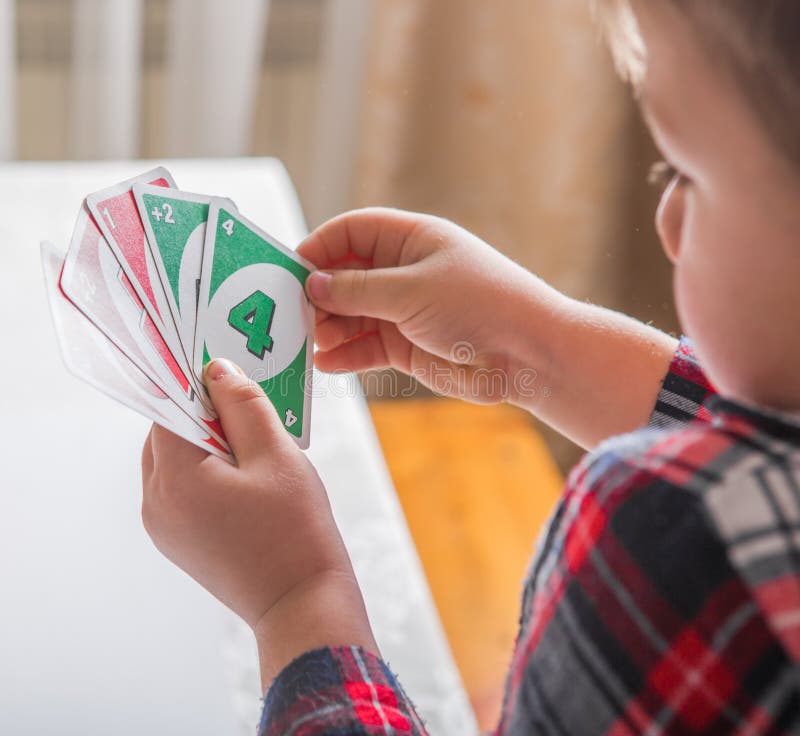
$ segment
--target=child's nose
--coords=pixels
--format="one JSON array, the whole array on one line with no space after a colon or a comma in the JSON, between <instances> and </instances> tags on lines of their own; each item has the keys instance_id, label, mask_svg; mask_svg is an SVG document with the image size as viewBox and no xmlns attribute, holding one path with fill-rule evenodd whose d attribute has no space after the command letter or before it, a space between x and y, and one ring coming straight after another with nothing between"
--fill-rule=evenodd
<instances>
[{"instance_id":1,"label":"child's nose","mask_svg":"<svg viewBox=\"0 0 800 736\"><path fill-rule=\"evenodd\" d=\"M683 226L685 203L685 186L677 176L665 190L656 213L656 228L664 249L672 264L677 260L680 250L680 245Z\"/></svg>"}]
</instances>

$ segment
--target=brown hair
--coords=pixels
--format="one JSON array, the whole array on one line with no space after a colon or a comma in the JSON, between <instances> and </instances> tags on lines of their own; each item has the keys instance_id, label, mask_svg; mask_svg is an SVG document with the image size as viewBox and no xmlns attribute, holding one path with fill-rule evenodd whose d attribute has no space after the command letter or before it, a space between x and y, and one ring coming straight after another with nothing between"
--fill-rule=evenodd
<instances>
[{"instance_id":1,"label":"brown hair","mask_svg":"<svg viewBox=\"0 0 800 736\"><path fill-rule=\"evenodd\" d=\"M652 2L669 2L686 16L704 48L723 63L775 145L800 168L800 2L796 0L648 0ZM631 0L594 0L598 17L608 39L617 65L623 75L635 83L640 80L645 68L645 53L631 5Z\"/></svg>"}]
</instances>

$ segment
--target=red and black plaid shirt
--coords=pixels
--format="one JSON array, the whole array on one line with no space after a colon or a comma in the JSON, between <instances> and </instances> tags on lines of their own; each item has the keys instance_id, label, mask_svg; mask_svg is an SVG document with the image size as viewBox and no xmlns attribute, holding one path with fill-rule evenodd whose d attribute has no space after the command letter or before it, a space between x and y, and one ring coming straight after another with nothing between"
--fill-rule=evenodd
<instances>
[{"instance_id":1,"label":"red and black plaid shirt","mask_svg":"<svg viewBox=\"0 0 800 736\"><path fill-rule=\"evenodd\" d=\"M666 377L648 428L607 440L580 463L569 476L563 496L542 539L524 589L521 626L512 662L497 736L532 734L771 734L800 734L800 418L739 405L717 396L700 369L686 340L682 342ZM266 736L340 736L382 734L421 736L426 731L394 676L380 659L352 647L306 653L282 672L267 695L260 732Z\"/></svg>"}]
</instances>

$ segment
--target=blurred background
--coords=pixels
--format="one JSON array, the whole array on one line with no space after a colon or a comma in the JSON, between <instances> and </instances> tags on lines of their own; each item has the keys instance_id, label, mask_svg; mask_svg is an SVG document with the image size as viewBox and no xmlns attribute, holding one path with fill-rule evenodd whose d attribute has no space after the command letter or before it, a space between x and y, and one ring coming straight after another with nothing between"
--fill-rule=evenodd
<instances>
[{"instance_id":1,"label":"blurred background","mask_svg":"<svg viewBox=\"0 0 800 736\"><path fill-rule=\"evenodd\" d=\"M616 79L609 55L591 22L588 0L179 0L0 0L0 161L275 156L288 168L310 227L350 207L379 204L429 212L455 220L572 296L620 309L668 331L676 331L668 268L651 227L657 194L644 181L656 156L627 89ZM412 398L394 400L379 389L385 382L366 380L365 384L376 428L461 673L481 723L488 728L495 718L515 629L520 585L535 537L557 497L562 476L580 455L577 449L510 407L470 407L408 391Z\"/></svg>"}]
</instances>

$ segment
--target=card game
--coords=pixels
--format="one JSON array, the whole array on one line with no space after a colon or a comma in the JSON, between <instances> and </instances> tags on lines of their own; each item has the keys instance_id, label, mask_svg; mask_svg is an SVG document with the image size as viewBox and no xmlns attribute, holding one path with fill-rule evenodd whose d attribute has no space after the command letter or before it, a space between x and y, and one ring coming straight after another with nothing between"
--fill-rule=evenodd
<instances>
[{"instance_id":1,"label":"card game","mask_svg":"<svg viewBox=\"0 0 800 736\"><path fill-rule=\"evenodd\" d=\"M793 315L800 311L800 0L588 0L576 3L386 2L315 0L0 0L0 271L8 277L0 292L1 548L0 735L190 733L194 736L440 736L800 734L800 343Z\"/></svg>"},{"instance_id":2,"label":"card game","mask_svg":"<svg viewBox=\"0 0 800 736\"><path fill-rule=\"evenodd\" d=\"M236 463L202 382L203 368L213 358L226 358L236 363L273 403L287 431L302 450L309 447L314 311L305 295L305 282L314 267L240 213L230 199L180 191L169 172L163 166L87 195L80 208L68 250L62 255L52 243L42 242L41 255L48 299L64 364L74 375L110 397L212 454Z\"/></svg>"}]
</instances>

